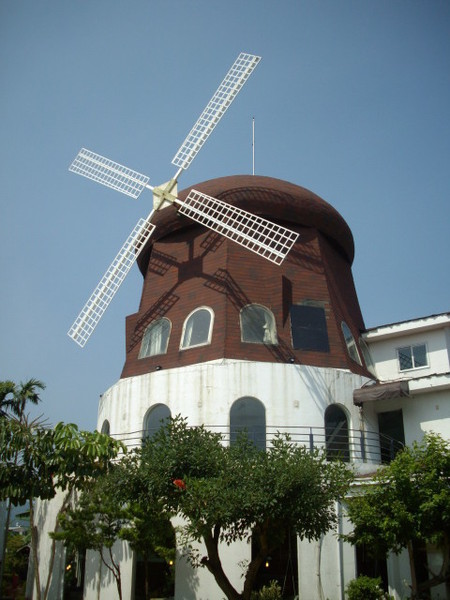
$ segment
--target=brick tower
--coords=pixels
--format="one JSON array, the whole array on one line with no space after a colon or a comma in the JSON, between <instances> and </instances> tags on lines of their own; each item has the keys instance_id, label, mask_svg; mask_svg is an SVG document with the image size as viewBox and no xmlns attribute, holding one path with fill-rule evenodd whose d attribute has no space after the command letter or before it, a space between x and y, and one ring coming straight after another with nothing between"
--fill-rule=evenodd
<instances>
[{"instance_id":1,"label":"brick tower","mask_svg":"<svg viewBox=\"0 0 450 600\"><path fill-rule=\"evenodd\" d=\"M120 380L101 396L97 427L137 445L169 416L183 415L191 425L203 424L221 431L230 442L238 429L245 428L262 449L276 431L284 431L300 443L320 445L341 453L364 473L380 460L361 446L362 436L375 427L353 403L353 391L372 379L369 355L360 337L364 326L351 271L354 252L353 237L347 224L335 209L312 192L291 183L267 177L251 176L231 176L195 184L195 189L300 233L299 238L282 264L276 265L180 215L172 205L155 214L156 230L138 260L144 280L139 310L126 320L126 358ZM189 564L180 558L176 564L175 598L186 599L222 597L211 575L203 569L193 572ZM225 553L224 567L237 590L242 584L238 562L247 558L251 547L244 541ZM298 587L308 586L311 551L308 545L298 544ZM128 555L121 571L132 587L135 557ZM337 559L334 539L323 556L333 570ZM189 192L189 188L178 195L182 201ZM102 599L112 590L102 588ZM336 439L345 440L336 447Z\"/></svg>"}]
</instances>

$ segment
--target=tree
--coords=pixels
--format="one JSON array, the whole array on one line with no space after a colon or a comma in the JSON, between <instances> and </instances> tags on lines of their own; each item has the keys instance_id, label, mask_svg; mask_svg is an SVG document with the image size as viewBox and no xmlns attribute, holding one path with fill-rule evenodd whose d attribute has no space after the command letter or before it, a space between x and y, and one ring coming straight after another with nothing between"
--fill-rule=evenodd
<instances>
[{"instance_id":1,"label":"tree","mask_svg":"<svg viewBox=\"0 0 450 600\"><path fill-rule=\"evenodd\" d=\"M23 588L25 584L27 576L29 553L29 535L16 532L11 532L8 538L7 550L5 556L5 580L2 592L5 596L8 596L8 588Z\"/></svg>"},{"instance_id":2,"label":"tree","mask_svg":"<svg viewBox=\"0 0 450 600\"><path fill-rule=\"evenodd\" d=\"M173 541L174 533L168 517L164 515L158 502L141 504L131 488L136 462L132 457L125 456L105 474L92 482L84 488L75 507L66 511L61 517L59 532L52 534L52 538L64 541L65 545L79 552L84 552L89 549L97 551L102 562L114 577L120 600L122 593L120 562L114 557L113 546L117 539L128 540L132 549L143 556L146 564L145 575L145 597L149 598L149 583L148 560L150 554L155 554L167 560L174 559Z\"/></svg>"},{"instance_id":3,"label":"tree","mask_svg":"<svg viewBox=\"0 0 450 600\"><path fill-rule=\"evenodd\" d=\"M0 418L7 418L13 404L13 400L14 396L15 386L14 382L10 381L0 381Z\"/></svg>"},{"instance_id":4,"label":"tree","mask_svg":"<svg viewBox=\"0 0 450 600\"><path fill-rule=\"evenodd\" d=\"M45 385L42 381L35 379L30 379L24 383L16 384L9 380L0 382L0 419L12 418L16 418L19 422L23 422L25 415L25 410L29 403L36 405L40 402L40 398L39 391L45 390ZM4 569L4 561L6 549L8 541L9 527L11 516L11 502L9 498L6 498L7 504L3 544L1 551L0 576L0 590L2 589ZM17 463L19 453L17 450L13 459L13 463Z\"/></svg>"},{"instance_id":5,"label":"tree","mask_svg":"<svg viewBox=\"0 0 450 600\"><path fill-rule=\"evenodd\" d=\"M191 552L189 558L195 566L203 566L209 570L228 600L249 600L254 587L258 570L271 552L282 543L285 532L291 528L300 538L317 539L336 525L335 502L345 496L353 474L341 461L328 462L318 451L313 453L281 436L276 437L267 452L259 451L244 435L232 446L225 446L221 436L202 427L189 428L184 419L176 418L160 429L139 451L139 466L137 473L136 486L141 486L139 493L149 503L158 498L166 514L179 514L184 520L183 532L188 540L202 541L206 548L206 556L201 557ZM230 582L222 566L220 555L220 544L248 538L250 534L256 541L258 550L247 565L242 592L238 592Z\"/></svg>"},{"instance_id":6,"label":"tree","mask_svg":"<svg viewBox=\"0 0 450 600\"><path fill-rule=\"evenodd\" d=\"M89 549L97 551L102 562L110 572L116 582L119 598L122 599L122 592L120 562L115 559L112 548L125 522L125 510L122 503L111 497L110 488L107 477L103 476L85 486L73 509L67 509L60 515L58 531L52 534L53 539L62 541L72 550L84 553ZM108 561L105 553L110 557Z\"/></svg>"},{"instance_id":7,"label":"tree","mask_svg":"<svg viewBox=\"0 0 450 600\"><path fill-rule=\"evenodd\" d=\"M31 421L23 414L20 420L13 418L0 420L0 499L8 498L15 505L27 504L30 513L31 545L33 556L36 593L38 600L47 598L49 592L55 552L55 542L53 542L50 562L45 587L41 585L38 548L38 530L35 520L34 499L47 500L54 498L59 490L62 494L61 514L70 504L74 491L82 488L92 480L108 470L112 461L124 447L121 443L112 439L107 435L96 432L79 431L77 425L60 423L56 425L54 429L44 428L38 420ZM59 526L57 517L55 529Z\"/></svg>"},{"instance_id":8,"label":"tree","mask_svg":"<svg viewBox=\"0 0 450 600\"><path fill-rule=\"evenodd\" d=\"M410 560L412 597L417 598L422 593L444 582L448 585L450 581L450 451L449 444L436 434L427 434L421 443L416 443L400 452L392 462L378 471L372 483L359 494L351 498L348 503L348 515L354 526L353 532L343 538L355 545L365 543L375 556L385 556L388 552L399 553L402 549L407 548ZM430 573L431 577L427 581L417 582L415 565L419 562L416 549L425 544L434 544L442 551L443 559L440 573Z\"/></svg>"}]
</instances>

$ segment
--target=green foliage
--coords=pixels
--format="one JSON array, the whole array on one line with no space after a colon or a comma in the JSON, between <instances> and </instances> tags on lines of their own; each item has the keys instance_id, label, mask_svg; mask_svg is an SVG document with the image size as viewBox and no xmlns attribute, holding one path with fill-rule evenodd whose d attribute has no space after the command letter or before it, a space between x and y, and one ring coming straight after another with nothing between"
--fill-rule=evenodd
<instances>
[{"instance_id":1,"label":"green foliage","mask_svg":"<svg viewBox=\"0 0 450 600\"><path fill-rule=\"evenodd\" d=\"M383 600L387 598L381 586L381 578L372 578L362 575L357 578L350 581L346 588L346 593L349 600Z\"/></svg>"},{"instance_id":2,"label":"green foliage","mask_svg":"<svg viewBox=\"0 0 450 600\"><path fill-rule=\"evenodd\" d=\"M393 462L379 471L374 479L374 485L365 490L362 494L351 499L348 506L348 514L354 526L354 531L346 538L353 543L365 543L380 554L390 551L398 553L412 541L421 541L439 544L443 543L444 534L450 532L450 451L448 442L435 435L427 435L421 444L417 443L398 454Z\"/></svg>"},{"instance_id":3,"label":"green foliage","mask_svg":"<svg viewBox=\"0 0 450 600\"><path fill-rule=\"evenodd\" d=\"M0 382L0 417L9 417L14 416L20 419L24 416L27 404L38 404L40 401L39 391L45 389L45 384L39 380L35 379L30 379L24 383L16 384L10 380Z\"/></svg>"},{"instance_id":4,"label":"green foliage","mask_svg":"<svg viewBox=\"0 0 450 600\"><path fill-rule=\"evenodd\" d=\"M10 499L14 505L24 504L32 498L49 499L54 497L58 488L63 489L81 487L91 478L99 475L107 470L111 461L124 448L122 444L99 432L79 431L77 425L60 423L53 429L44 428L38 421L12 419L0 419L0 499Z\"/></svg>"},{"instance_id":5,"label":"green foliage","mask_svg":"<svg viewBox=\"0 0 450 600\"><path fill-rule=\"evenodd\" d=\"M59 531L51 536L62 541L73 550L84 551L88 549L100 551L104 548L110 549L117 539L127 540L134 551L142 554L149 553L168 556L164 548L173 546L173 530L168 516L164 514L161 505L156 501L149 503L141 503L133 492L133 461L124 456L121 461L110 467L109 471L96 479L92 479L84 488L74 508L66 510L61 516ZM175 557L170 554L170 560Z\"/></svg>"},{"instance_id":6,"label":"green foliage","mask_svg":"<svg viewBox=\"0 0 450 600\"><path fill-rule=\"evenodd\" d=\"M74 508L66 510L60 517L58 531L52 534L53 539L63 541L70 551L84 552L89 549L99 552L101 560L115 578L120 597L121 593L121 581L120 564L114 561L114 556L111 550L116 540L120 539L128 541L132 549L144 557L145 563L151 555L159 556L168 562L175 560L175 535L169 519L156 498L153 502L140 501L135 482L137 462L134 456L125 456L105 473L85 486Z\"/></svg>"},{"instance_id":7,"label":"green foliage","mask_svg":"<svg viewBox=\"0 0 450 600\"><path fill-rule=\"evenodd\" d=\"M185 524L183 530L186 540L202 540L206 545L207 557L190 556L192 561L208 568L227 597L249 599L258 569L267 555L283 541L283 532L290 529L302 538L316 539L336 525L335 501L345 495L353 475L344 463L337 461L329 462L319 453L312 454L302 446L294 444L284 437L278 436L266 452L261 452L244 435L231 447L224 444L221 436L202 427L189 428L184 419L176 418L157 432L138 453L138 470L139 494L150 503L157 500L166 512L181 515ZM247 567L243 594L237 594L222 571L219 554L219 541L228 543L249 537L249 531L257 539L259 551Z\"/></svg>"},{"instance_id":8,"label":"green foliage","mask_svg":"<svg viewBox=\"0 0 450 600\"><path fill-rule=\"evenodd\" d=\"M252 592L251 596L251 600L282 600L282 591L280 585L275 581L271 581L269 585L263 586L260 590L256 592Z\"/></svg>"},{"instance_id":9,"label":"green foliage","mask_svg":"<svg viewBox=\"0 0 450 600\"><path fill-rule=\"evenodd\" d=\"M3 546L0 550L1 557L5 554L9 536L9 526L11 510L11 499L7 497L18 486L14 485L4 486L4 479L20 477L17 469L21 456L21 451L13 438L9 426L12 422L19 423L19 428L25 424L28 418L25 413L28 404L38 404L40 400L39 391L45 389L45 385L37 379L30 379L24 383L16 384L9 380L0 382L0 475L5 476L5 469L8 469L8 477L0 477L0 499L8 499L8 506L6 514L5 531ZM0 562L0 589L2 586L4 571L4 562Z\"/></svg>"},{"instance_id":10,"label":"green foliage","mask_svg":"<svg viewBox=\"0 0 450 600\"><path fill-rule=\"evenodd\" d=\"M52 499L59 489L64 492L63 509L67 506L73 491L81 489L110 468L111 461L121 452L126 450L124 445L99 432L80 431L76 425L60 423L53 429L46 428L39 419L30 420L25 413L27 403L38 403L39 397L38 390L45 387L39 380L30 381L11 388L10 382L4 382L0 387L0 399L7 408L7 417L0 418L0 500L7 500L14 505L27 504L30 513L31 543L35 566L34 573L38 600L48 595L55 550L54 543L51 551L46 584L41 589L38 549L38 540L39 532L34 519L34 499L47 500Z\"/></svg>"},{"instance_id":11,"label":"green foliage","mask_svg":"<svg viewBox=\"0 0 450 600\"><path fill-rule=\"evenodd\" d=\"M28 556L27 545L29 541L26 536L15 533L10 533L8 537L5 555L5 557L3 591L5 594L10 587L13 575L18 576L21 582L26 582L28 563Z\"/></svg>"},{"instance_id":12,"label":"green foliage","mask_svg":"<svg viewBox=\"0 0 450 600\"><path fill-rule=\"evenodd\" d=\"M411 553L415 544L432 543L442 550L444 557L441 573L430 579L428 586L437 585L450 577L450 444L435 434L428 434L421 443L414 443L412 447L406 448L387 466L379 470L374 479L373 484L362 490L361 494L350 499L348 503L348 515L354 526L353 531L343 538L353 544L365 543L374 555L384 555L389 552L399 553L406 546Z\"/></svg>"},{"instance_id":13,"label":"green foliage","mask_svg":"<svg viewBox=\"0 0 450 600\"><path fill-rule=\"evenodd\" d=\"M14 398L15 386L14 382L10 381L0 381L0 418L4 418L8 417L9 412L13 406Z\"/></svg>"}]
</instances>

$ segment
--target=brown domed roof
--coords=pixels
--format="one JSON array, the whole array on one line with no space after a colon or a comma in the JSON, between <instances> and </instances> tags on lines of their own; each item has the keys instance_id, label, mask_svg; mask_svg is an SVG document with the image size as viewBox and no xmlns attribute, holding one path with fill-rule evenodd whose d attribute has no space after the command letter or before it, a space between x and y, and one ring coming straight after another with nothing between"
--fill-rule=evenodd
<instances>
[{"instance_id":1,"label":"brown domed roof","mask_svg":"<svg viewBox=\"0 0 450 600\"><path fill-rule=\"evenodd\" d=\"M194 185L179 192L178 197L183 201L192 188L243 209L289 227L289 223L315 228L337 244L351 264L354 257L354 245L351 230L343 218L332 206L315 194L307 189L282 180L264 176L236 175L208 180ZM197 224L185 217L181 217L173 205L155 214L153 222L157 227L149 243L149 247L144 250L138 260L141 272L145 273L151 244L169 234Z\"/></svg>"}]
</instances>

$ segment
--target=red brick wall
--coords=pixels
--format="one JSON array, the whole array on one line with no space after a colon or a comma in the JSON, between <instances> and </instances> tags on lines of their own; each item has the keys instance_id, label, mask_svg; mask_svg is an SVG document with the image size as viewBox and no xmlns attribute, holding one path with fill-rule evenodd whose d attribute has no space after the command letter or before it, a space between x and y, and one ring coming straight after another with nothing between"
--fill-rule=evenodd
<instances>
[{"instance_id":1,"label":"red brick wall","mask_svg":"<svg viewBox=\"0 0 450 600\"><path fill-rule=\"evenodd\" d=\"M138 375L153 371L158 367L171 368L224 358L269 362L292 362L323 367L345 368L367 375L367 371L354 363L348 356L340 324L344 319L356 338L364 327L348 258L315 228L298 228L300 238L282 265L278 266L201 227L192 227L158 240L152 248L138 313L128 317L126 324L126 360L121 377ZM306 352L292 349L289 313L291 303L301 303L306 300L321 301L325 308L330 346L330 352ZM279 343L275 346L241 342L239 310L248 303L258 303L270 309L275 316ZM193 309L206 305L214 310L215 318L211 344L184 350L179 349L184 320ZM149 323L163 316L171 320L172 327L167 354L137 359L143 334Z\"/></svg>"}]
</instances>

